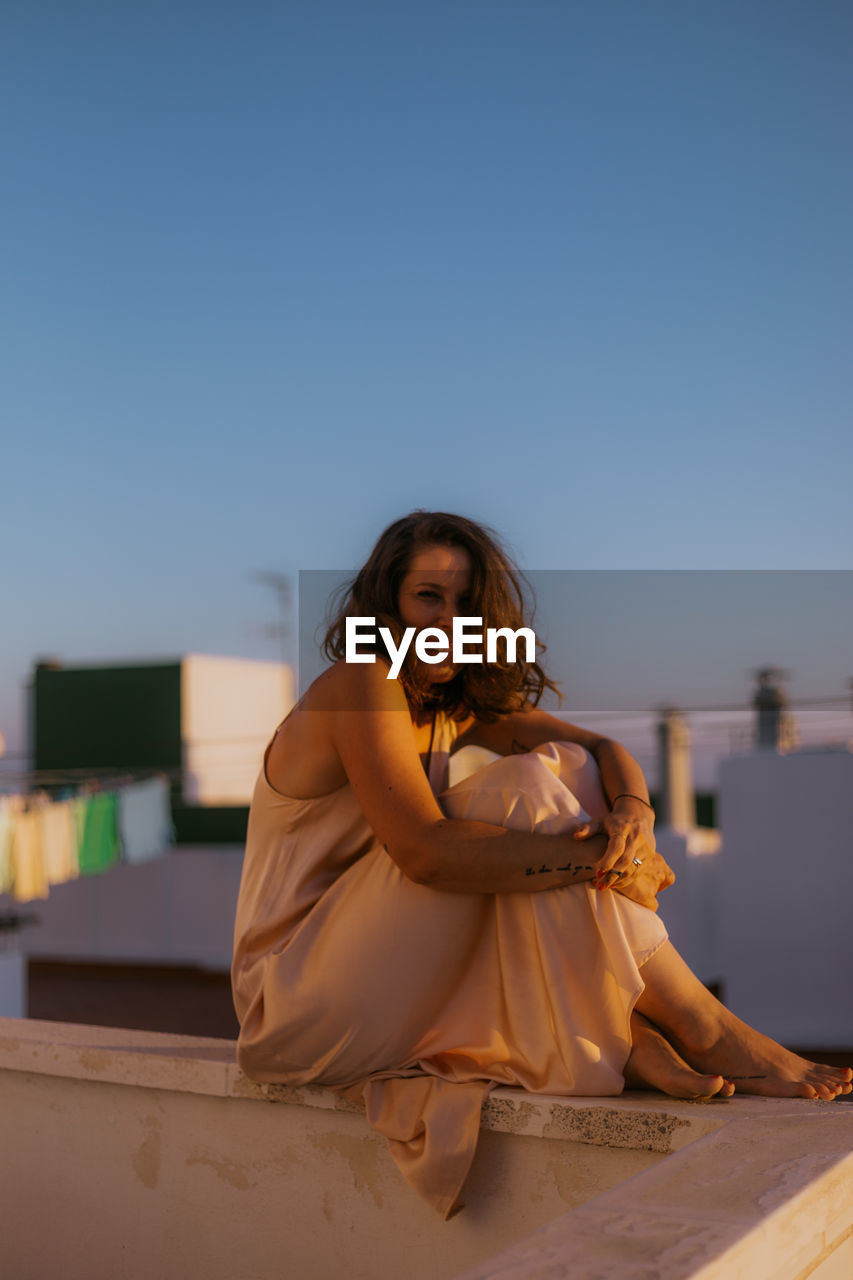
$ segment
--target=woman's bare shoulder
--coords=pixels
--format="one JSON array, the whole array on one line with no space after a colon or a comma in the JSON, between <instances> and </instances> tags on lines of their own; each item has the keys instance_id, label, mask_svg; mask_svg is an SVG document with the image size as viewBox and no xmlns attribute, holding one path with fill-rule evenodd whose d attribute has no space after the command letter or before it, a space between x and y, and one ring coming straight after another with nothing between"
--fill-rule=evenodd
<instances>
[{"instance_id":1,"label":"woman's bare shoulder","mask_svg":"<svg viewBox=\"0 0 853 1280\"><path fill-rule=\"evenodd\" d=\"M295 704L276 732L266 758L267 780L274 789L284 796L299 799L317 798L339 789L347 779L333 741L330 710L346 696L334 668L330 668L317 677Z\"/></svg>"},{"instance_id":2,"label":"woman's bare shoulder","mask_svg":"<svg viewBox=\"0 0 853 1280\"><path fill-rule=\"evenodd\" d=\"M267 757L267 778L271 786L283 795L299 799L316 798L339 789L348 779L338 746L342 731L355 713L364 717L364 726L356 720L355 728L367 738L367 722L372 711L405 713L406 730L410 733L410 719L404 693L397 680L386 680L387 666L382 664L348 664L341 660L321 673L306 690L277 731Z\"/></svg>"},{"instance_id":3,"label":"woman's bare shoulder","mask_svg":"<svg viewBox=\"0 0 853 1280\"><path fill-rule=\"evenodd\" d=\"M349 663L341 659L328 668L316 678L299 702L300 710L333 714L344 711L385 710L409 710L400 681L387 678L389 664L381 660L371 663Z\"/></svg>"}]
</instances>

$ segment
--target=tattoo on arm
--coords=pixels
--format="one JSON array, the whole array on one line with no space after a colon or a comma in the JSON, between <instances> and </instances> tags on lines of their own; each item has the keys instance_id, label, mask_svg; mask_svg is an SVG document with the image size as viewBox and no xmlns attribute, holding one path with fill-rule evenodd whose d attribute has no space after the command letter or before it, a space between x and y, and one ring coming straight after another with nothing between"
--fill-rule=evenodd
<instances>
[{"instance_id":1,"label":"tattoo on arm","mask_svg":"<svg viewBox=\"0 0 853 1280\"><path fill-rule=\"evenodd\" d=\"M559 872L567 872L570 874L577 874L581 872L594 870L591 865L577 864L573 864L570 862L564 866L555 868L542 864L538 869L528 866L525 870L525 875L530 876L549 873L555 870Z\"/></svg>"}]
</instances>

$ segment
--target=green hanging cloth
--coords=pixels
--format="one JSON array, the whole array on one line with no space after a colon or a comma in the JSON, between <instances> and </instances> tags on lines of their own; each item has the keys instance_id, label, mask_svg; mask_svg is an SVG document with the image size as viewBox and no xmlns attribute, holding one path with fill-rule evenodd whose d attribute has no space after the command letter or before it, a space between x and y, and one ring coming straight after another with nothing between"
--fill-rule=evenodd
<instances>
[{"instance_id":1,"label":"green hanging cloth","mask_svg":"<svg viewBox=\"0 0 853 1280\"><path fill-rule=\"evenodd\" d=\"M76 815L78 840L79 875L92 875L106 870L119 861L119 845L117 831L117 794L113 792L99 792L81 799Z\"/></svg>"}]
</instances>

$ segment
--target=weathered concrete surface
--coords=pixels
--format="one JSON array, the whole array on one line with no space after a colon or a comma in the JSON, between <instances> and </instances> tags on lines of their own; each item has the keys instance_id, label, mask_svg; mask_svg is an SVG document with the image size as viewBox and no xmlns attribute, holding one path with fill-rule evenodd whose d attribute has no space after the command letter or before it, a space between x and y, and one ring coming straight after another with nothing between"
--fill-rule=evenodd
<instances>
[{"instance_id":1,"label":"weathered concrete surface","mask_svg":"<svg viewBox=\"0 0 853 1280\"><path fill-rule=\"evenodd\" d=\"M0 1110L5 1149L0 1174L5 1269L18 1280L68 1273L69 1257L88 1280L151 1280L257 1280L258 1276L289 1275L305 1280L423 1278L596 1280L849 1280L853 1231L853 1105L742 1098L703 1104L678 1102L647 1092L607 1100L548 1098L500 1088L488 1100L463 1212L446 1224L409 1189L358 1108L322 1088L263 1085L247 1080L236 1066L233 1042L10 1019L0 1020Z\"/></svg>"}]
</instances>

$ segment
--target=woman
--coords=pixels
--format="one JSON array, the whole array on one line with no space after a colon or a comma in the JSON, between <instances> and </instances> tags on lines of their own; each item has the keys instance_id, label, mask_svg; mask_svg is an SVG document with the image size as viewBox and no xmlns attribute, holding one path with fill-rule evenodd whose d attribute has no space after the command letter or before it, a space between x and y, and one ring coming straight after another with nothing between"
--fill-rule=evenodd
<instances>
[{"instance_id":1,"label":"woman","mask_svg":"<svg viewBox=\"0 0 853 1280\"><path fill-rule=\"evenodd\" d=\"M449 635L456 616L482 618L482 629L523 626L523 603L515 570L490 533L470 520L441 513L414 512L385 530L326 635L325 652L333 660L281 725L267 750L253 799L236 924L232 981L240 1023L238 1061L252 1078L289 1083L323 1082L361 1100L410 1182L446 1216L452 1212L475 1150L482 1099L497 1082L565 1096L615 1096L625 1087L657 1088L675 1097L726 1097L735 1091L829 1099L850 1091L852 1072L806 1062L745 1025L713 998L673 950L658 916L656 895L673 877L654 847L653 814L640 767L620 744L550 716L535 705L550 682L537 662L498 653L498 661L480 664L421 661L410 642L398 678L389 679L391 651L432 627ZM468 744L488 748L503 758L448 791L448 754ZM361 661L346 661L346 617L371 618L388 633Z\"/></svg>"}]
</instances>

